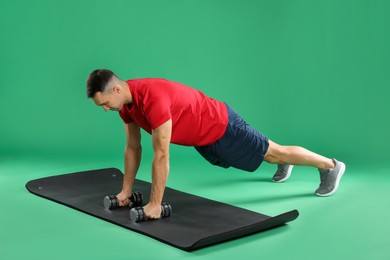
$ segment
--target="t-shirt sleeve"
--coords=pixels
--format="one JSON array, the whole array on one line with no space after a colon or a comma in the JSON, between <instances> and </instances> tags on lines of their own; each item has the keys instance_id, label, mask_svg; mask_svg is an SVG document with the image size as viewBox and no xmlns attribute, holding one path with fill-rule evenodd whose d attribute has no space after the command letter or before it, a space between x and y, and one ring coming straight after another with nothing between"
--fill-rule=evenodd
<instances>
[{"instance_id":1,"label":"t-shirt sleeve","mask_svg":"<svg viewBox=\"0 0 390 260\"><path fill-rule=\"evenodd\" d=\"M157 128L167 121L172 118L171 109L171 102L170 98L168 94L162 91L153 91L144 106L144 115L152 129Z\"/></svg>"},{"instance_id":2,"label":"t-shirt sleeve","mask_svg":"<svg viewBox=\"0 0 390 260\"><path fill-rule=\"evenodd\" d=\"M128 124L133 122L133 120L123 109L119 111L119 114L125 124Z\"/></svg>"}]
</instances>

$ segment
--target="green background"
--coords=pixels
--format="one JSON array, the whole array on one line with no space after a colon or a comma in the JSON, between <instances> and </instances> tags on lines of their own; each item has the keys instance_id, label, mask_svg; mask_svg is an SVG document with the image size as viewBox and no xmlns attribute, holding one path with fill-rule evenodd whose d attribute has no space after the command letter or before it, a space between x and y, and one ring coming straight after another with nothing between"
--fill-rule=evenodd
<instances>
[{"instance_id":1,"label":"green background","mask_svg":"<svg viewBox=\"0 0 390 260\"><path fill-rule=\"evenodd\" d=\"M386 216L390 213L388 155L390 125L389 121L390 51L390 1L383 0L281 1L205 1L19 1L1 0L0 5L0 185L0 259L74 259L181 258L201 257L207 259L233 258L296 259L389 259L388 238L390 227ZM72 172L109 167L123 168L124 131L122 122L116 112L105 113L85 97L85 79L95 68L108 68L124 79L144 77L164 77L196 88L215 98L229 103L253 126L279 144L300 145L326 156L338 158L346 163L347 171L336 194L328 198L319 198L313 195L319 181L317 170L307 167L296 167L290 180L282 184L275 184L270 181L276 167L265 163L254 175L232 169L226 170L211 166L199 156L193 148L171 145L171 171L168 186L177 189L270 215L276 215L295 208L302 213L297 220L283 227L190 253L184 252L149 238L32 195L23 187L28 180ZM150 181L151 143L148 134L143 132L144 155L138 178Z\"/></svg>"}]
</instances>

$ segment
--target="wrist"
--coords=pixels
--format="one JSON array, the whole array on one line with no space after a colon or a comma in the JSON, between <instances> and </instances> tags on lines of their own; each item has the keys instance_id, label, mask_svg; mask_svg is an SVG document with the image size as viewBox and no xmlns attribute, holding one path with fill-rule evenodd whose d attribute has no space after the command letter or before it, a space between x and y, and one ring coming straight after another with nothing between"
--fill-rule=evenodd
<instances>
[{"instance_id":1,"label":"wrist","mask_svg":"<svg viewBox=\"0 0 390 260\"><path fill-rule=\"evenodd\" d=\"M127 195L128 196L130 196L132 192L132 189L128 187L123 187L121 193L123 193Z\"/></svg>"},{"instance_id":2,"label":"wrist","mask_svg":"<svg viewBox=\"0 0 390 260\"><path fill-rule=\"evenodd\" d=\"M161 205L162 201L162 200L155 199L151 197L151 200L150 198L149 204L153 206L157 206Z\"/></svg>"}]
</instances>

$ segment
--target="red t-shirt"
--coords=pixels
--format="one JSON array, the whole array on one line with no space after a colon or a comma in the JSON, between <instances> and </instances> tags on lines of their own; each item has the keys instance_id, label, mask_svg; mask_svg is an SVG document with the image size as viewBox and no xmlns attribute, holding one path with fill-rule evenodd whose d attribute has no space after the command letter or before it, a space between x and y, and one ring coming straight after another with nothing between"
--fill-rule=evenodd
<instances>
[{"instance_id":1,"label":"red t-shirt","mask_svg":"<svg viewBox=\"0 0 390 260\"><path fill-rule=\"evenodd\" d=\"M172 119L172 126L171 143L190 146L199 146L208 145L213 143L223 136L227 127L228 117L227 109L224 103L208 97L199 91L179 83L164 79L154 78L147 78L143 79L133 79L127 81L133 99L133 103L124 106L119 112L122 119L126 124L134 122L146 131L151 134L152 129L157 128L170 119Z\"/></svg>"}]
</instances>

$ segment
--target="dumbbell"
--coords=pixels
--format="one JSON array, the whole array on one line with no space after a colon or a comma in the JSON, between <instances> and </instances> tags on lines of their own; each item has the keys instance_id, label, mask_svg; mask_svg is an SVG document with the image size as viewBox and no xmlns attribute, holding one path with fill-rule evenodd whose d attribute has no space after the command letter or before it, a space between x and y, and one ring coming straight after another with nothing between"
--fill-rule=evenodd
<instances>
[{"instance_id":1,"label":"dumbbell","mask_svg":"<svg viewBox=\"0 0 390 260\"><path fill-rule=\"evenodd\" d=\"M108 195L107 197L106 195L103 201L104 207L107 209L114 209L119 207L119 202L116 196L114 195ZM129 203L129 207L132 207L141 206L143 198L141 193L139 192L133 192L129 198L130 202Z\"/></svg>"},{"instance_id":2,"label":"dumbbell","mask_svg":"<svg viewBox=\"0 0 390 260\"><path fill-rule=\"evenodd\" d=\"M130 219L134 222L141 222L146 221L146 215L144 210L143 207L135 207L130 210ZM170 204L165 202L161 204L161 214L160 218L166 218L170 216L172 212L172 208Z\"/></svg>"}]
</instances>

